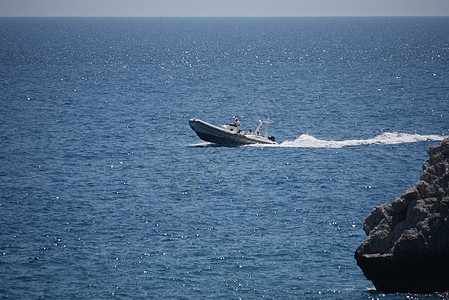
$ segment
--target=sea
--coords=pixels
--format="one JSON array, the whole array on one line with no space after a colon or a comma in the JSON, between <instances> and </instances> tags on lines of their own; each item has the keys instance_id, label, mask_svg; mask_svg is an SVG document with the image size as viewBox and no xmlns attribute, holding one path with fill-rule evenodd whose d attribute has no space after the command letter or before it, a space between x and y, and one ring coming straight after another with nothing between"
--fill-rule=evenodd
<instances>
[{"instance_id":1,"label":"sea","mask_svg":"<svg viewBox=\"0 0 449 300\"><path fill-rule=\"evenodd\" d=\"M365 240L364 220L376 206L391 203L419 180L423 164L428 158L427 149L449 136L449 17L323 17L319 18L0 18L0 298L14 299L356 299L442 299L447 295L382 294L365 278L354 258L355 249ZM243 130L255 129L260 120L270 119L269 132L279 144L232 147L217 146L200 140L187 122L193 117L220 126L235 117L239 118Z\"/></svg>"}]
</instances>

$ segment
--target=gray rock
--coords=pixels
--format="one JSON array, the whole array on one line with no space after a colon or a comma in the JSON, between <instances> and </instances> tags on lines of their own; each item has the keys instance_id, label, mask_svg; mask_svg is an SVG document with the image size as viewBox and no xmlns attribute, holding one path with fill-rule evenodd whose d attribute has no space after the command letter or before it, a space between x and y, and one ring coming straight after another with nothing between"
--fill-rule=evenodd
<instances>
[{"instance_id":1,"label":"gray rock","mask_svg":"<svg viewBox=\"0 0 449 300\"><path fill-rule=\"evenodd\" d=\"M449 139L445 139L439 146L431 147L428 151L430 157L423 166L423 171L418 182L401 196L391 203L376 207L366 219L364 223L364 230L368 237L356 250L355 257L366 277L371 280L379 291L390 293L400 292L423 293L442 292L449 291Z\"/></svg>"},{"instance_id":2,"label":"gray rock","mask_svg":"<svg viewBox=\"0 0 449 300\"><path fill-rule=\"evenodd\" d=\"M400 213L407 209L408 207L409 202L404 199L405 198L400 197L398 198L392 202L392 209L393 213Z\"/></svg>"},{"instance_id":3,"label":"gray rock","mask_svg":"<svg viewBox=\"0 0 449 300\"><path fill-rule=\"evenodd\" d=\"M367 218L364 223L364 227L363 228L366 234L369 235L371 231L372 230L379 224L381 220L390 218L391 211L391 207L390 203L385 205L376 207Z\"/></svg>"}]
</instances>

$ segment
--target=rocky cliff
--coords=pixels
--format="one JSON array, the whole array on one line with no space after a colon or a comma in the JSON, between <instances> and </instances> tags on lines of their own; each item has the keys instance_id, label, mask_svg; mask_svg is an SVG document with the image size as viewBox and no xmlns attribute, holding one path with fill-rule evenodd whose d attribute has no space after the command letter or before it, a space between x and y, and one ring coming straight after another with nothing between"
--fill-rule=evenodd
<instances>
[{"instance_id":1,"label":"rocky cliff","mask_svg":"<svg viewBox=\"0 0 449 300\"><path fill-rule=\"evenodd\" d=\"M418 293L428 293L449 291L449 137L438 146L432 147L427 151L430 157L423 166L423 171L419 181L402 195L391 203L376 207L366 219L364 223L364 230L369 237L356 249L355 256L358 264L368 279L372 281L377 290L387 293L401 292Z\"/></svg>"}]
</instances>

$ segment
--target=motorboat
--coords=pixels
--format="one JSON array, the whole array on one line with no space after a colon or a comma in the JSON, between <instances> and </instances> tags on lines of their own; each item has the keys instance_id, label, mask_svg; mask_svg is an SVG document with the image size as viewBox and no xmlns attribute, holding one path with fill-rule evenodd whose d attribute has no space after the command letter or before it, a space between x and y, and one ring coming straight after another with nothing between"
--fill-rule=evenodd
<instances>
[{"instance_id":1,"label":"motorboat","mask_svg":"<svg viewBox=\"0 0 449 300\"><path fill-rule=\"evenodd\" d=\"M208 123L198 119L190 119L189 122L190 127L195 131L199 138L205 141L217 144L230 146L234 146L250 144L277 144L274 137L268 135L268 124L273 123L267 120L260 120L259 124L253 133L251 129L246 134L244 130L240 130L240 124L237 119L220 127ZM264 136L260 135L260 129L265 123L265 131Z\"/></svg>"}]
</instances>

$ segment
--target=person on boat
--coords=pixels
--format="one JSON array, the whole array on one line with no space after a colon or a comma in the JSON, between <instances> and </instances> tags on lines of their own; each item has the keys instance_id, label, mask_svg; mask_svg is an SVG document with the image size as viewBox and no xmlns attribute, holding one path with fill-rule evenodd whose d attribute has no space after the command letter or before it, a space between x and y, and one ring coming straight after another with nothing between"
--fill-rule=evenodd
<instances>
[{"instance_id":1,"label":"person on boat","mask_svg":"<svg viewBox=\"0 0 449 300\"><path fill-rule=\"evenodd\" d=\"M253 135L253 133L251 129L249 129L249 133L247 134L252 135Z\"/></svg>"},{"instance_id":2,"label":"person on boat","mask_svg":"<svg viewBox=\"0 0 449 300\"><path fill-rule=\"evenodd\" d=\"M240 123L236 117L235 122L235 124L238 128L240 125Z\"/></svg>"},{"instance_id":3,"label":"person on boat","mask_svg":"<svg viewBox=\"0 0 449 300\"><path fill-rule=\"evenodd\" d=\"M260 134L259 130L258 132L257 130L256 135L259 136Z\"/></svg>"}]
</instances>

